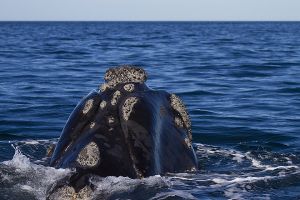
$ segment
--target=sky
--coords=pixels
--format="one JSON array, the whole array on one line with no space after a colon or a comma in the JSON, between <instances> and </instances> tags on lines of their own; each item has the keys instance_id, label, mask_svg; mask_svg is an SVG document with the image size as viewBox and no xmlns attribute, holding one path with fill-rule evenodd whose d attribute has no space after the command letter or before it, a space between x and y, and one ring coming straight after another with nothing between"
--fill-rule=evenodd
<instances>
[{"instance_id":1,"label":"sky","mask_svg":"<svg viewBox=\"0 0 300 200\"><path fill-rule=\"evenodd\" d=\"M300 21L300 0L0 0L0 21Z\"/></svg>"}]
</instances>

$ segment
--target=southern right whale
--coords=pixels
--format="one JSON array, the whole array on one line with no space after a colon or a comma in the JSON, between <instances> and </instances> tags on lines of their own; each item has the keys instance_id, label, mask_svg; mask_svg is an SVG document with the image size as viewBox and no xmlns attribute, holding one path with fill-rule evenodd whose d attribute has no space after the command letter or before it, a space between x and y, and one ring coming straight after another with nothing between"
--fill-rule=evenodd
<instances>
[{"instance_id":1,"label":"southern right whale","mask_svg":"<svg viewBox=\"0 0 300 200\"><path fill-rule=\"evenodd\" d=\"M183 172L197 169L197 161L192 144L191 124L188 113L181 99L177 96L164 91L152 90L146 86L147 74L142 68L127 65L108 69L105 75L105 83L101 85L100 90L92 92L79 103L71 114L62 132L51 159L50 165L57 168L73 168L77 171L71 176L60 181L51 188L48 193L48 199L56 199L60 196L81 198L83 196L89 196L94 187L87 181L91 175L108 176L127 176L131 178L141 178L153 175L171 172Z\"/></svg>"}]
</instances>

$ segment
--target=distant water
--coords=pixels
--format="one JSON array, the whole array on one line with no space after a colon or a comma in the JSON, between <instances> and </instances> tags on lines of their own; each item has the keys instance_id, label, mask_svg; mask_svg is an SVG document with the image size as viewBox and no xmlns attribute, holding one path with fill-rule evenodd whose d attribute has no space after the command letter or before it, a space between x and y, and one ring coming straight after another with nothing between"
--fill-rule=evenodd
<instances>
[{"instance_id":1,"label":"distant water","mask_svg":"<svg viewBox=\"0 0 300 200\"><path fill-rule=\"evenodd\" d=\"M56 141L70 113L80 99L103 82L102 77L108 67L123 64L135 64L144 66L149 75L148 85L155 89L163 89L177 94L183 98L191 115L194 141L200 168L197 173L170 174L166 176L155 176L140 180L118 177L95 178L94 182L97 186L95 197L110 199L291 199L300 199L300 23L175 23L142 23L115 22L105 23L56 23L50 22L36 23L2 22L0 28L0 199L44 199L47 187L59 178L68 174L69 170L56 170L47 166L45 154L48 145Z\"/></svg>"}]
</instances>

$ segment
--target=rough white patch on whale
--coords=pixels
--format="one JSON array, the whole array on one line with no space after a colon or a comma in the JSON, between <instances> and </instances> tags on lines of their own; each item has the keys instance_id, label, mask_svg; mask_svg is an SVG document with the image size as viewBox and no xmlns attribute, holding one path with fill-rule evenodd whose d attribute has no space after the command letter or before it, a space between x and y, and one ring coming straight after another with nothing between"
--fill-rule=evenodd
<instances>
[{"instance_id":1,"label":"rough white patch on whale","mask_svg":"<svg viewBox=\"0 0 300 200\"><path fill-rule=\"evenodd\" d=\"M91 129L95 126L95 122L91 122L90 125L90 129Z\"/></svg>"},{"instance_id":2,"label":"rough white patch on whale","mask_svg":"<svg viewBox=\"0 0 300 200\"><path fill-rule=\"evenodd\" d=\"M130 97L126 99L124 103L122 109L123 117L126 121L130 118L129 117L133 110L134 105L138 102L138 98L136 97Z\"/></svg>"},{"instance_id":3,"label":"rough white patch on whale","mask_svg":"<svg viewBox=\"0 0 300 200\"><path fill-rule=\"evenodd\" d=\"M108 117L108 123L111 124L115 122L115 120L113 116L109 116L111 117Z\"/></svg>"},{"instance_id":4,"label":"rough white patch on whale","mask_svg":"<svg viewBox=\"0 0 300 200\"><path fill-rule=\"evenodd\" d=\"M117 90L113 95L111 102L112 105L116 105L118 100L119 99L121 95L120 91Z\"/></svg>"},{"instance_id":5,"label":"rough white patch on whale","mask_svg":"<svg viewBox=\"0 0 300 200\"><path fill-rule=\"evenodd\" d=\"M127 82L141 83L145 82L147 79L147 75L145 71L141 68L139 68L132 66L124 65L124 66L116 68L109 69L105 74L105 76L104 78L108 85L112 88L121 83L129 83Z\"/></svg>"},{"instance_id":6,"label":"rough white patch on whale","mask_svg":"<svg viewBox=\"0 0 300 200\"><path fill-rule=\"evenodd\" d=\"M89 200L93 198L91 198L92 196L92 192L93 192L91 188L88 186L86 186L80 190L77 194L77 199L80 200Z\"/></svg>"},{"instance_id":7,"label":"rough white patch on whale","mask_svg":"<svg viewBox=\"0 0 300 200\"><path fill-rule=\"evenodd\" d=\"M101 92L105 92L107 88L108 90L109 86L107 83L103 83L102 85L101 83L100 90Z\"/></svg>"},{"instance_id":8,"label":"rough white patch on whale","mask_svg":"<svg viewBox=\"0 0 300 200\"><path fill-rule=\"evenodd\" d=\"M82 112L84 113L82 114L87 114L92 107L93 105L94 100L93 99L89 99L85 104L84 108Z\"/></svg>"},{"instance_id":9,"label":"rough white patch on whale","mask_svg":"<svg viewBox=\"0 0 300 200\"><path fill-rule=\"evenodd\" d=\"M124 91L125 90L129 92L132 92L135 88L134 84L130 84L132 83L124 85L123 89L124 87Z\"/></svg>"},{"instance_id":10,"label":"rough white patch on whale","mask_svg":"<svg viewBox=\"0 0 300 200\"><path fill-rule=\"evenodd\" d=\"M183 121L178 117L176 116L174 119L176 126L182 128L184 127Z\"/></svg>"},{"instance_id":11,"label":"rough white patch on whale","mask_svg":"<svg viewBox=\"0 0 300 200\"><path fill-rule=\"evenodd\" d=\"M57 189L54 193L50 195L49 199L52 200L72 200L76 198L75 191L76 190L72 187L68 186L64 186L62 187Z\"/></svg>"},{"instance_id":12,"label":"rough white patch on whale","mask_svg":"<svg viewBox=\"0 0 300 200\"><path fill-rule=\"evenodd\" d=\"M186 144L189 148L192 148L192 144L189 138L186 137L184 140Z\"/></svg>"},{"instance_id":13,"label":"rough white patch on whale","mask_svg":"<svg viewBox=\"0 0 300 200\"><path fill-rule=\"evenodd\" d=\"M54 193L50 195L49 199L52 200L90 200L92 195L92 191L90 187L88 186L86 186L83 188L77 193L76 193L74 188L70 186L64 186L62 187L57 189Z\"/></svg>"},{"instance_id":14,"label":"rough white patch on whale","mask_svg":"<svg viewBox=\"0 0 300 200\"><path fill-rule=\"evenodd\" d=\"M179 97L174 94L171 94L170 100L171 104L171 107L178 112L181 116L183 120L184 124L188 130L188 135L191 141L192 138L191 129L191 122L188 114L184 105L182 101Z\"/></svg>"},{"instance_id":15,"label":"rough white patch on whale","mask_svg":"<svg viewBox=\"0 0 300 200\"><path fill-rule=\"evenodd\" d=\"M76 160L81 166L86 167L92 167L96 166L99 162L100 158L100 152L98 147L96 143L95 142L91 142L85 146L80 152Z\"/></svg>"},{"instance_id":16,"label":"rough white patch on whale","mask_svg":"<svg viewBox=\"0 0 300 200\"><path fill-rule=\"evenodd\" d=\"M105 103L107 102L103 100L100 104L100 108L103 109L104 109L107 103Z\"/></svg>"}]
</instances>

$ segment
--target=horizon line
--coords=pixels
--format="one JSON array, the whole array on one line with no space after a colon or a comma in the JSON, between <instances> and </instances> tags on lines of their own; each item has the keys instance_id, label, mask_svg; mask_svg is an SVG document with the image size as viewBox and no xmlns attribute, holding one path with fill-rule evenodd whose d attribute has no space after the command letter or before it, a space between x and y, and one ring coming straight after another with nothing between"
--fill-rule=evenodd
<instances>
[{"instance_id":1,"label":"horizon line","mask_svg":"<svg viewBox=\"0 0 300 200\"><path fill-rule=\"evenodd\" d=\"M0 22L300 22L300 20L0 20Z\"/></svg>"}]
</instances>

